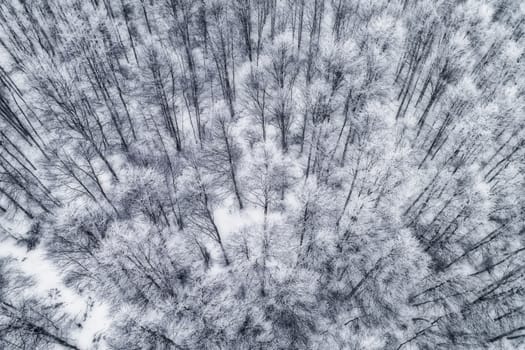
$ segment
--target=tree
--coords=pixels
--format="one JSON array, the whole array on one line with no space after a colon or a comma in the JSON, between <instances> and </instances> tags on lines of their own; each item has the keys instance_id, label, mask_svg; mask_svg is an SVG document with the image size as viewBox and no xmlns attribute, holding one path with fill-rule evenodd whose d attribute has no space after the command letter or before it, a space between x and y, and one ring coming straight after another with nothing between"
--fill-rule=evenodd
<instances>
[{"instance_id":1,"label":"tree","mask_svg":"<svg viewBox=\"0 0 525 350\"><path fill-rule=\"evenodd\" d=\"M3 257L0 261L1 276L0 289L0 344L8 348L13 347L23 349L46 349L51 345L60 346L67 349L78 350L79 348L68 338L67 333L70 329L71 321L62 309L61 304L51 304L46 300L41 300L31 297L21 298L17 295L32 285L32 281L26 276L12 267L13 262Z\"/></svg>"}]
</instances>

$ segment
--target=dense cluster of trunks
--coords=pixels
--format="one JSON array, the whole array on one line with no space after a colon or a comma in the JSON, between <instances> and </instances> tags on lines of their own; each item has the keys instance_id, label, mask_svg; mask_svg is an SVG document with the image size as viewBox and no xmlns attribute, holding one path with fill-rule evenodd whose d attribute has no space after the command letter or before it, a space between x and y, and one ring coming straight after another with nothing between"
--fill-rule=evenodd
<instances>
[{"instance_id":1,"label":"dense cluster of trunks","mask_svg":"<svg viewBox=\"0 0 525 350\"><path fill-rule=\"evenodd\" d=\"M519 1L378 0L9 0L0 2L0 236L42 251L61 273L65 286L110 306L110 327L93 336L89 349L516 349L525 346L525 205L524 174L525 81L524 52L525 8ZM35 281L18 268L16 259L0 258L0 349L82 348L77 336L88 316L74 314L57 295L47 297L30 292Z\"/></svg>"}]
</instances>

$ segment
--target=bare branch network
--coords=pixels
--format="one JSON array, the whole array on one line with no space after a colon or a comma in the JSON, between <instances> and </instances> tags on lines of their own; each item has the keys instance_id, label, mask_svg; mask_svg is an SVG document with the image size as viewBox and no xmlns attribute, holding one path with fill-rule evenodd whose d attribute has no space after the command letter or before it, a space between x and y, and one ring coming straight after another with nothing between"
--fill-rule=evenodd
<instances>
[{"instance_id":1,"label":"bare branch network","mask_svg":"<svg viewBox=\"0 0 525 350\"><path fill-rule=\"evenodd\" d=\"M525 349L525 5L515 0L0 0L0 349L46 350L215 349L469 349Z\"/></svg>"}]
</instances>

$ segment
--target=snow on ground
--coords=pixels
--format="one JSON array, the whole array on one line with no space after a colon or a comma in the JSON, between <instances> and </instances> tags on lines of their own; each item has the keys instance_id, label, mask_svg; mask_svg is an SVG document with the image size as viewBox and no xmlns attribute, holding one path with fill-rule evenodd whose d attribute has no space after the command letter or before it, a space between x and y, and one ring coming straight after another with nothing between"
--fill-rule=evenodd
<instances>
[{"instance_id":1,"label":"snow on ground","mask_svg":"<svg viewBox=\"0 0 525 350\"><path fill-rule=\"evenodd\" d=\"M245 208L241 211L231 209L227 207L221 207L214 210L214 215L217 225L222 233L228 235L237 232L241 232L245 229L258 225L262 225L264 218L263 212L261 209L250 207Z\"/></svg>"},{"instance_id":2,"label":"snow on ground","mask_svg":"<svg viewBox=\"0 0 525 350\"><path fill-rule=\"evenodd\" d=\"M65 286L61 280L60 271L46 259L42 250L38 248L28 252L24 247L17 245L14 239L7 237L0 241L0 257L10 257L15 259L19 262L17 265L22 271L33 278L36 286L27 292L32 295L44 297L52 290L58 290L60 293L60 297L65 306L65 309L73 315L81 322L82 326L76 333L71 335L78 347L82 349L91 349L93 338L108 327L110 322L108 308L106 304L97 303L90 307L90 300L89 296L80 295L72 289ZM98 349L105 349L104 345L100 344ZM86 313L85 320L83 314Z\"/></svg>"}]
</instances>

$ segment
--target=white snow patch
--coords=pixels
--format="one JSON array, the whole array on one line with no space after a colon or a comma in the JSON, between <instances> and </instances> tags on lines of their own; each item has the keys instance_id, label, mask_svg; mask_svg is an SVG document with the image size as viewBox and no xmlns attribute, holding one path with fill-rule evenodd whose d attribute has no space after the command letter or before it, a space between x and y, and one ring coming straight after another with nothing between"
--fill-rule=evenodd
<instances>
[{"instance_id":1,"label":"white snow patch","mask_svg":"<svg viewBox=\"0 0 525 350\"><path fill-rule=\"evenodd\" d=\"M28 252L24 247L18 246L12 238L4 238L0 243L0 257L9 257L18 260L17 267L23 272L34 279L36 285L26 292L28 296L45 297L52 290L58 290L60 293L60 299L64 303L66 311L79 320L83 320L82 315L86 310L88 303L88 297L80 295L72 289L65 286L62 281L60 271L46 259L45 254L38 248ZM92 341L95 336L107 328L110 323L108 307L105 304L97 303L88 312L85 321L81 322L82 326L74 336L76 343L82 349L88 349L92 348ZM103 343L99 348L104 349Z\"/></svg>"}]
</instances>

